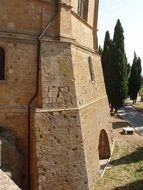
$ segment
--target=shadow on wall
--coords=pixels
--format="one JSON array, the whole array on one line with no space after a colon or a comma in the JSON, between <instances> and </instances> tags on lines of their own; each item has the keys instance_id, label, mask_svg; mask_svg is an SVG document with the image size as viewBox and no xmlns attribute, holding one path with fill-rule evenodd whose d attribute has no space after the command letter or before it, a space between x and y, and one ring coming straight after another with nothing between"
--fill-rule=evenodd
<instances>
[{"instance_id":1,"label":"shadow on wall","mask_svg":"<svg viewBox=\"0 0 143 190\"><path fill-rule=\"evenodd\" d=\"M2 171L6 173L20 188L22 184L22 177L23 161L23 157L21 153L20 153L18 149L18 145L16 137L14 133L14 132L9 129L5 127L0 127L0 164Z\"/></svg>"},{"instance_id":2,"label":"shadow on wall","mask_svg":"<svg viewBox=\"0 0 143 190\"><path fill-rule=\"evenodd\" d=\"M122 186L112 189L115 190L143 190L143 180L137 180L139 181L135 181L124 186Z\"/></svg>"},{"instance_id":3,"label":"shadow on wall","mask_svg":"<svg viewBox=\"0 0 143 190\"><path fill-rule=\"evenodd\" d=\"M109 143L108 136L105 130L103 128L100 133L99 142L98 150L99 152L99 158L100 160L105 159L109 159L111 155Z\"/></svg>"},{"instance_id":4,"label":"shadow on wall","mask_svg":"<svg viewBox=\"0 0 143 190\"><path fill-rule=\"evenodd\" d=\"M117 165L126 164L135 163L141 161L143 161L143 147L139 147L136 151L132 153L122 157L120 159L114 160L110 162L112 166L113 165L116 166ZM143 190L143 187L142 188Z\"/></svg>"},{"instance_id":5,"label":"shadow on wall","mask_svg":"<svg viewBox=\"0 0 143 190\"><path fill-rule=\"evenodd\" d=\"M129 123L124 121L122 122L113 122L112 125L113 129L116 129L125 127L129 126Z\"/></svg>"}]
</instances>

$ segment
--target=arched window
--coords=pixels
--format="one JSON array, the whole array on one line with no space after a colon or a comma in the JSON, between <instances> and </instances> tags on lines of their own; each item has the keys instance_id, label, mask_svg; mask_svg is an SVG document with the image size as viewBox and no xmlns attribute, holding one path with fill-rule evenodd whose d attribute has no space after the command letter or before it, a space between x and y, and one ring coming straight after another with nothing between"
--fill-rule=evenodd
<instances>
[{"instance_id":1,"label":"arched window","mask_svg":"<svg viewBox=\"0 0 143 190\"><path fill-rule=\"evenodd\" d=\"M78 0L78 15L83 18L83 19L87 21L88 11L88 0Z\"/></svg>"},{"instance_id":2,"label":"arched window","mask_svg":"<svg viewBox=\"0 0 143 190\"><path fill-rule=\"evenodd\" d=\"M90 56L89 55L88 60L89 70L92 83L93 82L95 82L95 77L93 67L92 60Z\"/></svg>"},{"instance_id":3,"label":"arched window","mask_svg":"<svg viewBox=\"0 0 143 190\"><path fill-rule=\"evenodd\" d=\"M5 80L5 51L3 47L0 47L0 80Z\"/></svg>"}]
</instances>

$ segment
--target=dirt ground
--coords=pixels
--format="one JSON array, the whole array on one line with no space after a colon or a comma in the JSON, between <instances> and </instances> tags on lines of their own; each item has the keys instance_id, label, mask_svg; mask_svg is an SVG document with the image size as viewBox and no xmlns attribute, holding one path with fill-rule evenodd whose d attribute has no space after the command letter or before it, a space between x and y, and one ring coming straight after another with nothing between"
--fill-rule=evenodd
<instances>
[{"instance_id":1,"label":"dirt ground","mask_svg":"<svg viewBox=\"0 0 143 190\"><path fill-rule=\"evenodd\" d=\"M106 171L103 177L99 179L95 188L95 190L143 190L143 136L141 136L135 133L132 135L124 135L122 132L122 127L125 127L129 125L129 124L122 119L117 116L111 117L111 119L112 124L114 136L115 146L113 153L112 158L109 164L111 164L111 169L107 170Z\"/></svg>"},{"instance_id":2,"label":"dirt ground","mask_svg":"<svg viewBox=\"0 0 143 190\"><path fill-rule=\"evenodd\" d=\"M132 144L136 143L134 144L142 143L143 146L143 136L138 135L140 134L135 133L132 135L124 135L122 132L122 128L125 127L130 126L130 124L122 119L122 118L118 116L114 116L112 117L111 118L111 122L113 127L114 139L116 143L122 142L126 143L125 142L127 143L129 142Z\"/></svg>"}]
</instances>

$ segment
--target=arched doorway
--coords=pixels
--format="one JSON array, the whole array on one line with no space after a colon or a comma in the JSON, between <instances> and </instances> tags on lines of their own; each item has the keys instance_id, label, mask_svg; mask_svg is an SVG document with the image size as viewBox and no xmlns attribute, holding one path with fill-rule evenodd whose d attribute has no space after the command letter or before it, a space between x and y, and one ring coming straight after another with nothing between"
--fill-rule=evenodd
<instances>
[{"instance_id":1,"label":"arched doorway","mask_svg":"<svg viewBox=\"0 0 143 190\"><path fill-rule=\"evenodd\" d=\"M111 155L110 150L109 142L107 134L105 130L103 128L100 133L99 141L99 145L98 149L99 153L99 158L100 160L105 159L109 159Z\"/></svg>"},{"instance_id":2,"label":"arched doorway","mask_svg":"<svg viewBox=\"0 0 143 190\"><path fill-rule=\"evenodd\" d=\"M103 128L100 132L99 140L99 144L98 149L99 155L100 171L101 176L103 175L105 170L104 170L106 166L111 155L109 143L108 136L105 130Z\"/></svg>"}]
</instances>

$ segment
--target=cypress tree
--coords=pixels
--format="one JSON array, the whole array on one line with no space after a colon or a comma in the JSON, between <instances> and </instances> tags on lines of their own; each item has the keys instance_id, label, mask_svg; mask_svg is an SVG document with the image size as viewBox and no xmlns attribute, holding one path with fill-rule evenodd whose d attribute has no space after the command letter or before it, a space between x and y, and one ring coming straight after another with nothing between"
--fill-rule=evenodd
<instances>
[{"instance_id":1,"label":"cypress tree","mask_svg":"<svg viewBox=\"0 0 143 190\"><path fill-rule=\"evenodd\" d=\"M124 34L123 28L121 24L119 19L118 18L114 31L113 44L112 59L111 66L112 64L111 81L112 90L111 99L111 110L112 112L114 108L116 113L121 106L122 106L127 95L128 88L127 71L127 60L124 47L124 37L123 32Z\"/></svg>"},{"instance_id":2,"label":"cypress tree","mask_svg":"<svg viewBox=\"0 0 143 190\"><path fill-rule=\"evenodd\" d=\"M129 63L127 65L127 79L129 79L131 71L131 67Z\"/></svg>"},{"instance_id":3,"label":"cypress tree","mask_svg":"<svg viewBox=\"0 0 143 190\"><path fill-rule=\"evenodd\" d=\"M141 87L141 69L142 71L141 65L141 61L140 57L138 57L137 58L136 53L134 53L134 57L132 66L131 68L131 72L129 80L129 90L128 94L129 94L131 100L132 98L133 102L134 103L135 103L137 98L137 95Z\"/></svg>"},{"instance_id":4,"label":"cypress tree","mask_svg":"<svg viewBox=\"0 0 143 190\"><path fill-rule=\"evenodd\" d=\"M111 83L111 58L112 44L112 40L110 39L110 35L109 31L106 31L105 36L104 45L101 59L103 71L104 78L106 90L107 96L108 94L108 100L110 104L111 101L111 90L112 92Z\"/></svg>"},{"instance_id":5,"label":"cypress tree","mask_svg":"<svg viewBox=\"0 0 143 190\"><path fill-rule=\"evenodd\" d=\"M141 85L143 85L143 76L141 76Z\"/></svg>"},{"instance_id":6,"label":"cypress tree","mask_svg":"<svg viewBox=\"0 0 143 190\"><path fill-rule=\"evenodd\" d=\"M98 50L100 55L102 56L103 50L101 46L99 44L99 46Z\"/></svg>"}]
</instances>

